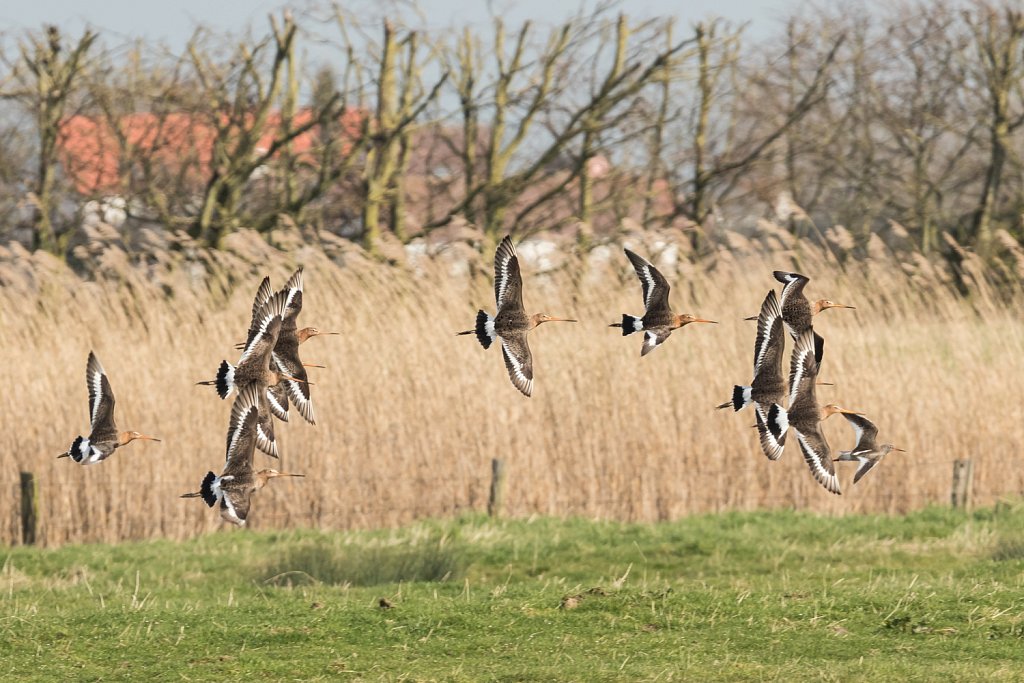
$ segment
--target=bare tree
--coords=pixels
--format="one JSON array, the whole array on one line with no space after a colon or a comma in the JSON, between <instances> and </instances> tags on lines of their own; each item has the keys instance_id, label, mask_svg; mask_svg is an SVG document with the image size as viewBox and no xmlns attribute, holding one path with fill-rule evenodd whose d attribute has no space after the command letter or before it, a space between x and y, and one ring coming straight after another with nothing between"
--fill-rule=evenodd
<instances>
[{"instance_id":1,"label":"bare tree","mask_svg":"<svg viewBox=\"0 0 1024 683\"><path fill-rule=\"evenodd\" d=\"M1024 123L1020 85L1024 75L1024 13L1007 5L999 8L987 3L978 3L972 11L964 11L964 19L972 33L977 54L977 76L982 85L982 94L989 111L985 123L989 139L989 157L986 166L981 194L971 223L971 236L978 251L984 255L988 252L992 236L993 215L998 209L999 191L1008 154L1009 141L1012 133Z\"/></svg>"},{"instance_id":2,"label":"bare tree","mask_svg":"<svg viewBox=\"0 0 1024 683\"><path fill-rule=\"evenodd\" d=\"M17 101L32 114L35 122L38 144L36 170L32 192L35 208L32 248L41 248L57 255L63 252L62 240L58 239L53 222L56 201L55 190L59 141L62 121L77 91L78 77L87 67L86 58L98 35L87 29L69 51L65 49L59 29L52 25L45 28L45 36L31 34L19 45L20 59L13 68L12 77L15 86L3 92L3 96Z\"/></svg>"}]
</instances>

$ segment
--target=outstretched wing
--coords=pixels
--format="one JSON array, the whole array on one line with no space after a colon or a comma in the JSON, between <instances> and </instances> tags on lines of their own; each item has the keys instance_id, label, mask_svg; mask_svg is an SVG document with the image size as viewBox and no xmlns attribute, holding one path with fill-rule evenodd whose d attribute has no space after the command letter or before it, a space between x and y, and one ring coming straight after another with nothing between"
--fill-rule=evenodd
<instances>
[{"instance_id":1,"label":"outstretched wing","mask_svg":"<svg viewBox=\"0 0 1024 683\"><path fill-rule=\"evenodd\" d=\"M782 271L774 271L773 275L777 281L783 283L783 287L781 299L781 306L784 308L787 302L791 298L799 295L809 281L809 278L799 273Z\"/></svg>"},{"instance_id":2,"label":"outstretched wing","mask_svg":"<svg viewBox=\"0 0 1024 683\"><path fill-rule=\"evenodd\" d=\"M795 430L801 450L815 480L830 492L838 495L841 493L838 478L835 473L834 465L831 456L830 448L821 431L820 423L816 423L812 431L804 432Z\"/></svg>"},{"instance_id":3,"label":"outstretched wing","mask_svg":"<svg viewBox=\"0 0 1024 683\"><path fill-rule=\"evenodd\" d=\"M283 380L283 384L287 393L287 397L294 403L299 412L309 424L316 424L315 415L308 383L306 370L297 356L293 357L289 354L279 356L276 352L273 356L273 360L278 370L301 381Z\"/></svg>"},{"instance_id":4,"label":"outstretched wing","mask_svg":"<svg viewBox=\"0 0 1024 683\"><path fill-rule=\"evenodd\" d=\"M248 361L257 362L265 359L269 364L269 355L277 341L288 299L288 290L283 290L273 295L260 309L258 325L254 334L251 335L239 360L237 366L241 366Z\"/></svg>"},{"instance_id":5,"label":"outstretched wing","mask_svg":"<svg viewBox=\"0 0 1024 683\"><path fill-rule=\"evenodd\" d=\"M646 312L657 310L669 310L668 302L670 287L663 275L649 262L630 250L624 249L625 253L632 264L641 283Z\"/></svg>"},{"instance_id":6,"label":"outstretched wing","mask_svg":"<svg viewBox=\"0 0 1024 683\"><path fill-rule=\"evenodd\" d=\"M768 292L762 304L757 320L757 332L754 353L754 377L761 375L772 374L778 376L781 383L782 362L785 346L785 336L783 332L783 322L781 308L774 288Z\"/></svg>"},{"instance_id":7,"label":"outstretched wing","mask_svg":"<svg viewBox=\"0 0 1024 683\"><path fill-rule=\"evenodd\" d=\"M531 396L533 380L532 355L527 342L526 333L502 339L502 351L511 382L526 396Z\"/></svg>"},{"instance_id":8,"label":"outstretched wing","mask_svg":"<svg viewBox=\"0 0 1024 683\"><path fill-rule=\"evenodd\" d=\"M261 319L260 312L266 303L273 295L273 290L271 286L269 276L265 276L259 286L252 305L250 325L248 331L246 343L242 345L243 349L251 343L253 337L259 332Z\"/></svg>"},{"instance_id":9,"label":"outstretched wing","mask_svg":"<svg viewBox=\"0 0 1024 683\"><path fill-rule=\"evenodd\" d=\"M117 441L117 429L113 415L115 400L109 381L102 366L93 352L90 352L87 363L86 379L89 393L91 430L89 440L92 444L98 445L104 441Z\"/></svg>"},{"instance_id":10,"label":"outstretched wing","mask_svg":"<svg viewBox=\"0 0 1024 683\"><path fill-rule=\"evenodd\" d=\"M494 284L496 304L499 313L505 305L522 308L522 282L518 258L510 236L506 235L501 242L496 250L494 263L495 275Z\"/></svg>"},{"instance_id":11,"label":"outstretched wing","mask_svg":"<svg viewBox=\"0 0 1024 683\"><path fill-rule=\"evenodd\" d=\"M791 410L798 398L816 403L815 386L818 369L818 365L815 359L815 338L812 330L808 330L797 339L791 357L789 406Z\"/></svg>"},{"instance_id":12,"label":"outstretched wing","mask_svg":"<svg viewBox=\"0 0 1024 683\"><path fill-rule=\"evenodd\" d=\"M855 484L879 462L880 458L875 458L873 459L860 456L857 460L861 463L855 474L853 482Z\"/></svg>"},{"instance_id":13,"label":"outstretched wing","mask_svg":"<svg viewBox=\"0 0 1024 683\"><path fill-rule=\"evenodd\" d=\"M778 460L784 452L784 447L786 436L785 432L778 438L767 428L767 409L760 404L755 403L755 408L756 426L758 430L760 443L763 453L771 460Z\"/></svg>"},{"instance_id":14,"label":"outstretched wing","mask_svg":"<svg viewBox=\"0 0 1024 683\"><path fill-rule=\"evenodd\" d=\"M239 489L229 488L224 490L220 500L220 515L224 520L239 526L244 526L248 513L250 509L252 490L251 488Z\"/></svg>"},{"instance_id":15,"label":"outstretched wing","mask_svg":"<svg viewBox=\"0 0 1024 683\"><path fill-rule=\"evenodd\" d=\"M241 389L232 406L227 435L225 466L222 476L238 476L252 471L260 397L260 387L254 383Z\"/></svg>"},{"instance_id":16,"label":"outstretched wing","mask_svg":"<svg viewBox=\"0 0 1024 683\"><path fill-rule=\"evenodd\" d=\"M877 428L870 420L863 416L849 413L843 413L843 415L854 429L857 441L851 452L855 455L862 452L872 451L876 449Z\"/></svg>"},{"instance_id":17,"label":"outstretched wing","mask_svg":"<svg viewBox=\"0 0 1024 683\"><path fill-rule=\"evenodd\" d=\"M644 332L644 339L641 350L641 356L644 356L653 351L658 346L664 342L671 335L671 329L665 327L648 329Z\"/></svg>"}]
</instances>

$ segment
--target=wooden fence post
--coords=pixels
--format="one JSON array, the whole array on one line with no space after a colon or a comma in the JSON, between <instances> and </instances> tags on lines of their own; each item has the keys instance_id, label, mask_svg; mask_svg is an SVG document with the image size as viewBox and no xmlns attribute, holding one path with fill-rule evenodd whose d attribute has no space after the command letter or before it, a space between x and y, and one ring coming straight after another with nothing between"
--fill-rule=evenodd
<instances>
[{"instance_id":1,"label":"wooden fence post","mask_svg":"<svg viewBox=\"0 0 1024 683\"><path fill-rule=\"evenodd\" d=\"M505 460L496 458L492 460L492 478L488 503L488 515L492 517L498 517L501 513L503 504L506 474Z\"/></svg>"},{"instance_id":2,"label":"wooden fence post","mask_svg":"<svg viewBox=\"0 0 1024 683\"><path fill-rule=\"evenodd\" d=\"M37 537L38 511L38 486L33 473L29 472L20 472L20 481L22 541L23 545L35 545Z\"/></svg>"},{"instance_id":3,"label":"wooden fence post","mask_svg":"<svg viewBox=\"0 0 1024 683\"><path fill-rule=\"evenodd\" d=\"M970 508L973 477L973 461L968 459L959 459L954 461L953 466L953 473L951 493L951 501L953 508L957 508L967 510Z\"/></svg>"}]
</instances>

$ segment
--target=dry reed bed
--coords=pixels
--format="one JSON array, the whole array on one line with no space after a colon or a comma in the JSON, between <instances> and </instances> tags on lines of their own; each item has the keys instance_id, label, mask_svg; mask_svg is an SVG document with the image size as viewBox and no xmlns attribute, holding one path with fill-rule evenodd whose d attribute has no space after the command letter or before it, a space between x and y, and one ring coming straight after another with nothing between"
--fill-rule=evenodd
<instances>
[{"instance_id":1,"label":"dry reed bed","mask_svg":"<svg viewBox=\"0 0 1024 683\"><path fill-rule=\"evenodd\" d=\"M278 481L257 495L250 518L252 527L371 527L485 507L491 457L508 460L507 513L577 515L638 520L670 519L693 512L787 506L833 514L870 511L899 512L948 499L953 459L974 458L976 500L983 503L1024 490L1024 426L1018 406L1019 381L1024 375L1024 337L1019 292L1003 303L984 284L976 264L965 264L979 278L968 300L952 294L939 273L923 262L901 267L879 244L870 259L840 267L830 252L796 244L766 225L756 243L737 236L708 265L668 267L675 306L722 322L685 328L649 357L639 358L639 340L606 327L623 312L641 312L640 287L617 245L582 257L570 253L562 266L546 273L524 262L527 309L580 318L580 324L545 325L531 335L536 374L534 398L525 399L510 385L498 349L482 350L473 338L452 335L471 326L477 307L493 307L489 259L469 256L475 277L459 273L460 257L421 259L412 268L377 265L341 242L279 251L244 233L234 235L224 253L201 254L212 276L161 251L147 256L148 267L133 266L120 248L102 243L80 252L103 277L85 282L46 255L0 251L0 348L7 391L0 393L0 497L4 510L0 541L17 542L18 471L33 471L39 479L42 542L49 544L156 537L185 538L222 525L215 512L178 494L195 489L207 469L220 470L230 403L194 382L212 377L221 358L238 359L231 345L244 337L253 290L266 272L280 285L296 264L305 265L306 297L300 323L344 333L304 344L304 358L329 367L311 371L319 425L311 428L296 415L279 429L285 467L308 478ZM754 326L741 318L756 312L777 268L797 268L813 277L808 293L856 305L857 311L827 311L816 325L827 341L822 377L837 384L821 388L821 397L867 412L879 425L882 437L906 448L853 488L851 466L841 467L844 496L835 498L814 483L795 445L776 464L765 460L757 445L750 415L712 409L730 396L733 383L750 381ZM84 468L54 457L88 426L84 366L90 348L102 359L116 393L118 426L162 436L163 444L134 443L101 465ZM843 419L831 418L825 432L835 449L852 446L852 432ZM632 246L658 260L654 239ZM257 466L272 466L272 460L257 452Z\"/></svg>"}]
</instances>

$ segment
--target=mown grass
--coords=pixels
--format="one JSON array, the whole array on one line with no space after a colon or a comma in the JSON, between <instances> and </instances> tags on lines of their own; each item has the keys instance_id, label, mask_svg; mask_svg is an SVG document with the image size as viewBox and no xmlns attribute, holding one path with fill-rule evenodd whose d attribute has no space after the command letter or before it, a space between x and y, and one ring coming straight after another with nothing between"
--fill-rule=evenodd
<instances>
[{"instance_id":1,"label":"mown grass","mask_svg":"<svg viewBox=\"0 0 1024 683\"><path fill-rule=\"evenodd\" d=\"M1004 507L965 514L934 507L908 515L826 517L795 511L713 513L655 525L548 518L494 521L476 516L374 532L219 532L188 541L9 549L3 562L0 634L0 677L6 680L237 680L258 676L268 680L620 681L661 680L1018 680L1024 665L1024 557L999 550L1020 537L1024 508ZM370 557L394 580L363 588L329 567L362 568ZM409 558L417 554L429 565L442 556L461 570L423 581ZM274 579L282 570L307 573L308 580L289 583Z\"/></svg>"}]
</instances>

